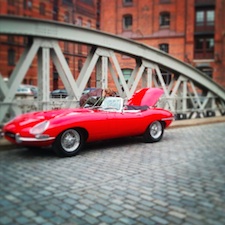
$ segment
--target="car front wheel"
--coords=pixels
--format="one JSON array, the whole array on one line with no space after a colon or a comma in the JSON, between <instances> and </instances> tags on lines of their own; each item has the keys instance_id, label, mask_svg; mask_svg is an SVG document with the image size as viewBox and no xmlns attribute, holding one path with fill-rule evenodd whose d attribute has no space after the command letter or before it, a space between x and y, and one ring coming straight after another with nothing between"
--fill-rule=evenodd
<instances>
[{"instance_id":1,"label":"car front wheel","mask_svg":"<svg viewBox=\"0 0 225 225\"><path fill-rule=\"evenodd\" d=\"M64 131L60 134L59 134L55 141L53 145L53 148L57 155L62 156L73 156L77 154L79 150L83 147L84 143L84 137L80 131L75 129L69 129Z\"/></svg>"},{"instance_id":2,"label":"car front wheel","mask_svg":"<svg viewBox=\"0 0 225 225\"><path fill-rule=\"evenodd\" d=\"M150 143L156 142L160 141L162 137L164 132L164 128L163 124L159 121L155 121L151 123L146 130L144 134L144 141Z\"/></svg>"}]
</instances>

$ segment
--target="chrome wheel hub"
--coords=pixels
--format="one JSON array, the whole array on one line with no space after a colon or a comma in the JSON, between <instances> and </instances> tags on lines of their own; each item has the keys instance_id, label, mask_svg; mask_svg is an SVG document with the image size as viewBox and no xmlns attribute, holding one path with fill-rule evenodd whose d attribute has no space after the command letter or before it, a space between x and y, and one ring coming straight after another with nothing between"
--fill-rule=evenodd
<instances>
[{"instance_id":1,"label":"chrome wheel hub","mask_svg":"<svg viewBox=\"0 0 225 225\"><path fill-rule=\"evenodd\" d=\"M157 122L152 123L150 127L150 133L153 138L156 139L160 137L162 133L162 126L160 122L159 121L155 121Z\"/></svg>"},{"instance_id":2,"label":"chrome wheel hub","mask_svg":"<svg viewBox=\"0 0 225 225\"><path fill-rule=\"evenodd\" d=\"M81 139L80 141L80 137L79 133L75 130L71 129L63 133L62 137L61 138L61 143L64 150L68 152L71 152L75 150L79 147L80 143Z\"/></svg>"}]
</instances>

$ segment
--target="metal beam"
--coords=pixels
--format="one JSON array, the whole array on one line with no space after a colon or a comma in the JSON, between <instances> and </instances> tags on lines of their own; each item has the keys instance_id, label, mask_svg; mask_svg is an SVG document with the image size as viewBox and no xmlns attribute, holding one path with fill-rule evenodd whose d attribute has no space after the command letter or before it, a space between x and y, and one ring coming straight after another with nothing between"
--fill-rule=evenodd
<instances>
[{"instance_id":1,"label":"metal beam","mask_svg":"<svg viewBox=\"0 0 225 225\"><path fill-rule=\"evenodd\" d=\"M38 55L38 97L38 102L39 104L38 109L41 110L45 110L49 109L48 105L49 101L50 85L50 78L49 73L50 75L50 48L46 47L43 47L39 50Z\"/></svg>"},{"instance_id":2,"label":"metal beam","mask_svg":"<svg viewBox=\"0 0 225 225\"><path fill-rule=\"evenodd\" d=\"M71 99L75 98L78 100L80 96L79 88L78 87L74 79L67 62L57 42L55 40L53 43L53 51L51 51L51 54L53 62L66 89L68 94Z\"/></svg>"}]
</instances>

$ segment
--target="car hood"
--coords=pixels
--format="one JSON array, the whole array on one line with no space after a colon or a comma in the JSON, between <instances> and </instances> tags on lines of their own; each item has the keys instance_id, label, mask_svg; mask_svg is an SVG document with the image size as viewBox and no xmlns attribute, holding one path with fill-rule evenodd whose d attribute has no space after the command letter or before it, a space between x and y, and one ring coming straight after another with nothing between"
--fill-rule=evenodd
<instances>
[{"instance_id":1,"label":"car hood","mask_svg":"<svg viewBox=\"0 0 225 225\"><path fill-rule=\"evenodd\" d=\"M77 115L85 113L89 113L92 111L88 109L76 108L78 109L61 109L45 111L41 111L28 113L18 116L14 119L6 124L5 127L10 128L23 127L31 127L41 122L46 120L50 120L54 118L57 118L64 117L77 114Z\"/></svg>"},{"instance_id":2,"label":"car hood","mask_svg":"<svg viewBox=\"0 0 225 225\"><path fill-rule=\"evenodd\" d=\"M164 91L162 89L158 88L144 88L134 93L134 95L128 100L127 105L131 105L144 106L144 105L151 106L155 106L155 105L158 101L160 97L164 94Z\"/></svg>"}]
</instances>

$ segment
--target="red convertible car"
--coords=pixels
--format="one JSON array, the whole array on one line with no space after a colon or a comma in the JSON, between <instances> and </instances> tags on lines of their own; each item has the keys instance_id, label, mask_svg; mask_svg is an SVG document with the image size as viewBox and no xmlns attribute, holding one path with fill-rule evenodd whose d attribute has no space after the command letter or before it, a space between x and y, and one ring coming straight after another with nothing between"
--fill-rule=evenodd
<instances>
[{"instance_id":1,"label":"red convertible car","mask_svg":"<svg viewBox=\"0 0 225 225\"><path fill-rule=\"evenodd\" d=\"M54 151L61 156L75 156L82 148L86 142L91 142L101 140L130 136L138 136L142 135L145 142L156 142L161 140L165 129L170 125L173 120L173 114L166 110L155 107L156 102L163 93L162 89L154 88L144 88L135 93L125 106L124 99L117 97L107 97L102 101L101 105L95 104L90 108L60 109L56 110L33 112L21 115L9 122L3 127L3 134L6 139L15 144L28 147L39 147L52 146Z\"/></svg>"}]
</instances>

